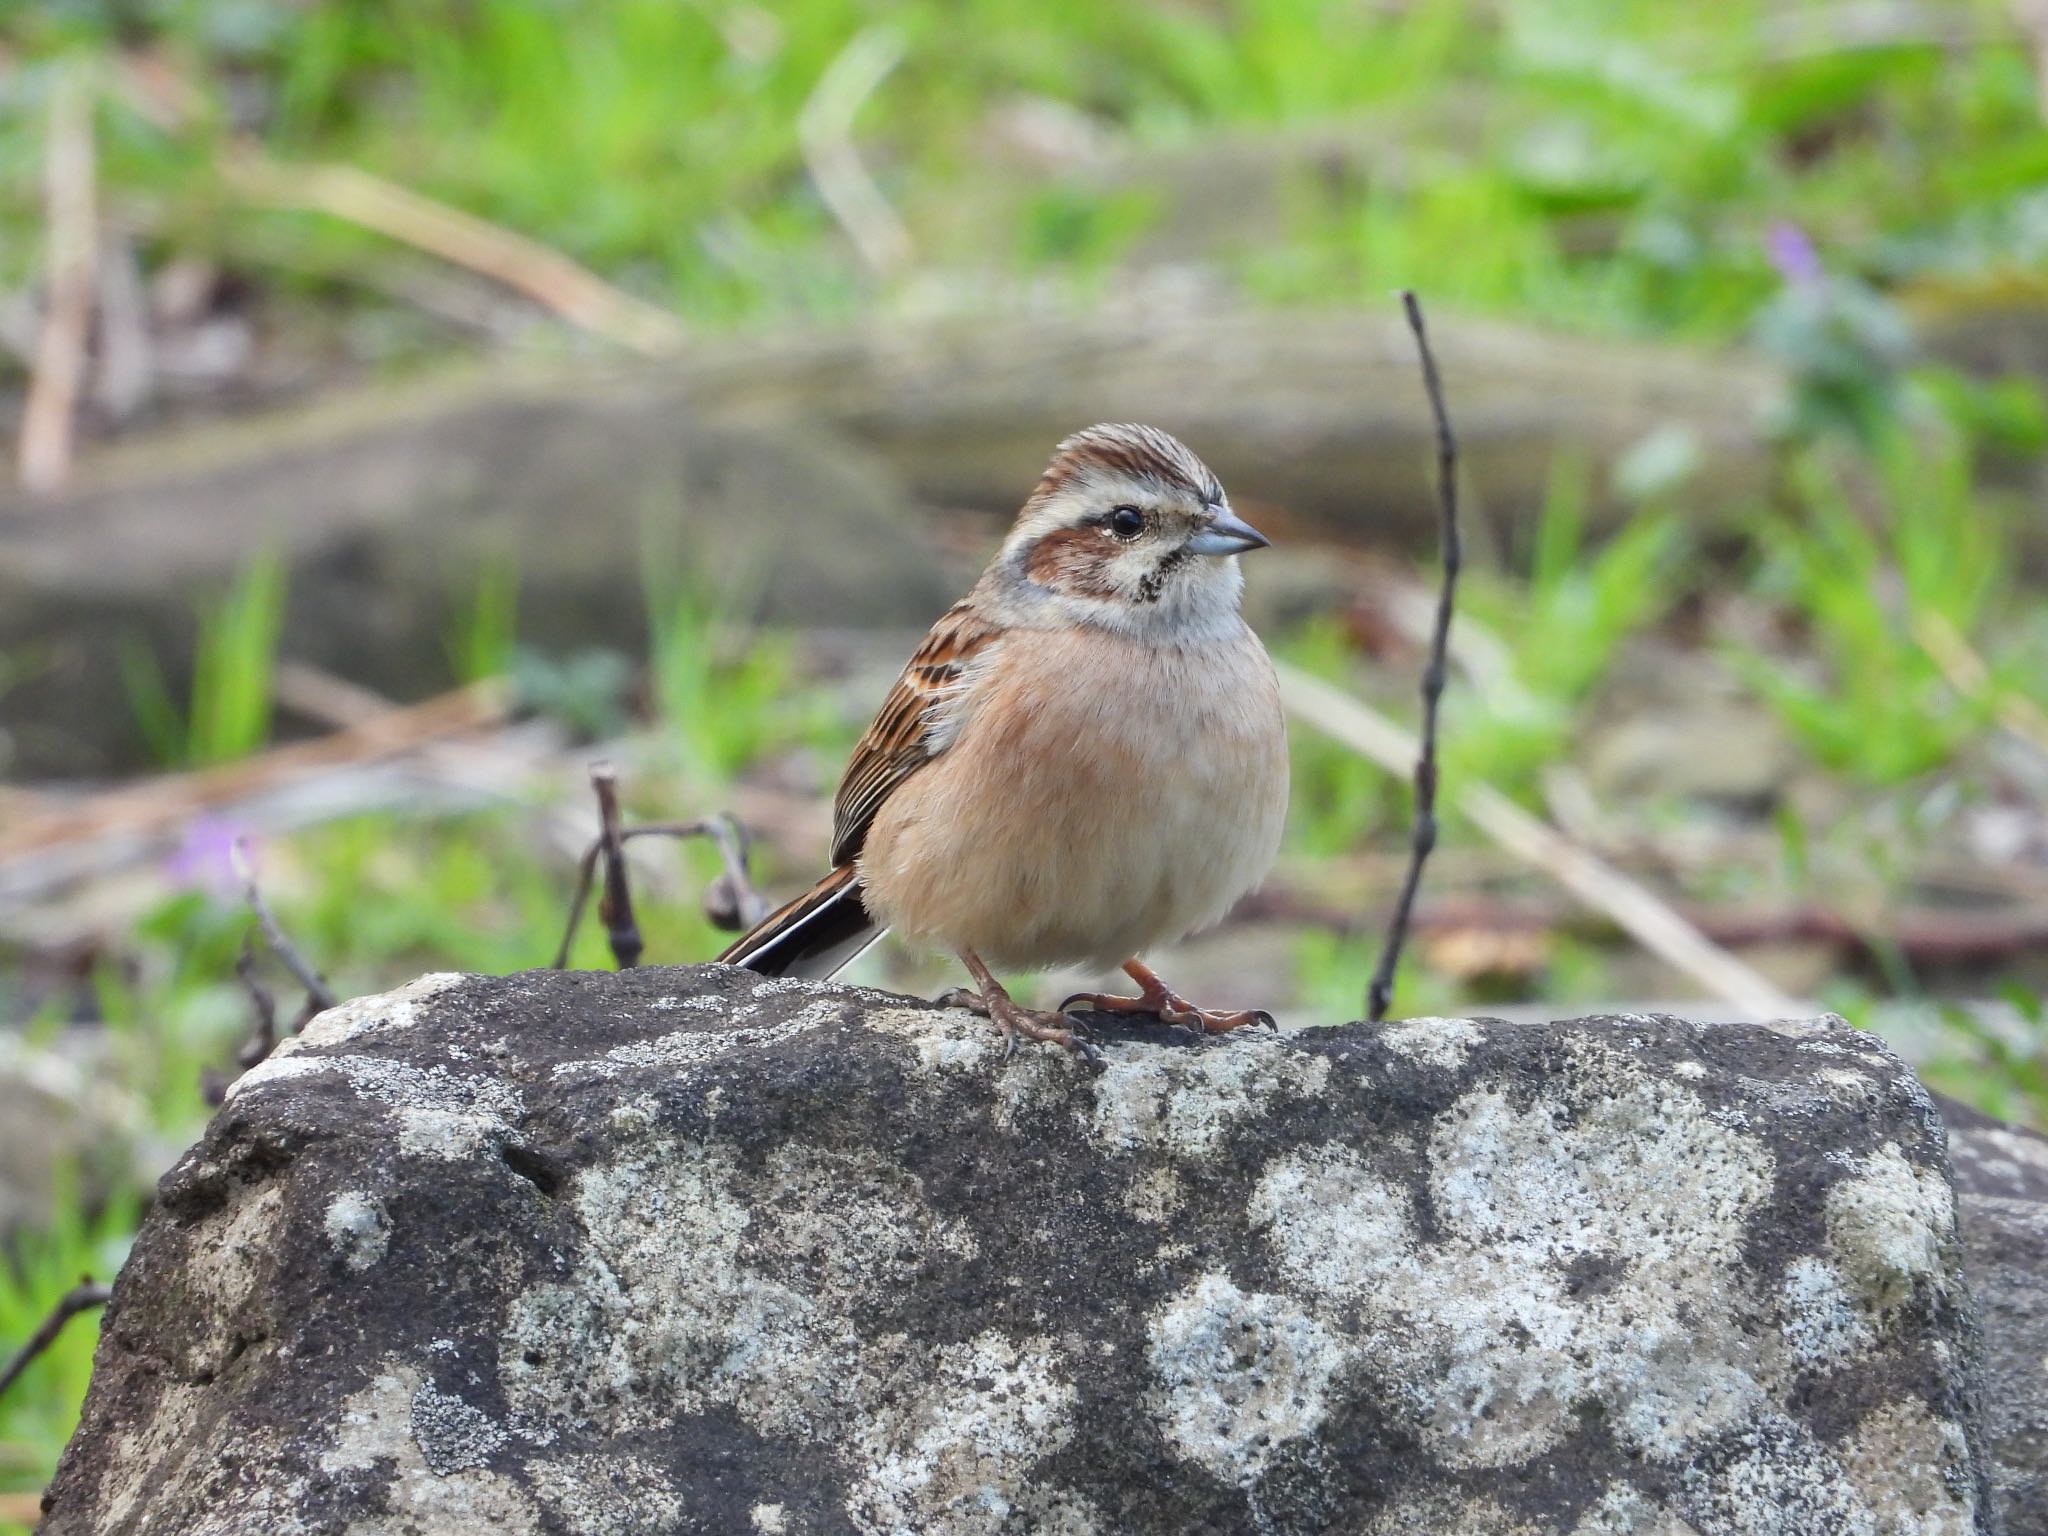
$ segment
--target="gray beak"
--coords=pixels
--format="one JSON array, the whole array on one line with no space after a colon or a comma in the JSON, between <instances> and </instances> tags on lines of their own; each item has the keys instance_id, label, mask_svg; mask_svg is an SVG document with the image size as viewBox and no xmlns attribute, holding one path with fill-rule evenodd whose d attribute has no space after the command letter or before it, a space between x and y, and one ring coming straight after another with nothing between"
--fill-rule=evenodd
<instances>
[{"instance_id":1,"label":"gray beak","mask_svg":"<svg viewBox=\"0 0 2048 1536\"><path fill-rule=\"evenodd\" d=\"M1221 512L1209 526L1190 539L1186 547L1195 554L1209 556L1233 555L1255 548L1268 546L1270 541L1257 530L1226 509Z\"/></svg>"}]
</instances>

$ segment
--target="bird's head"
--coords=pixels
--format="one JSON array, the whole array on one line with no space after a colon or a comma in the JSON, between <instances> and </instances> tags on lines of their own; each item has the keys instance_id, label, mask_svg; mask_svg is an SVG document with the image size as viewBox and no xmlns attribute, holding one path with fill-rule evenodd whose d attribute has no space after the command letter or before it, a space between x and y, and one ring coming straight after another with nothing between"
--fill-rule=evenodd
<instances>
[{"instance_id":1,"label":"bird's head","mask_svg":"<svg viewBox=\"0 0 2048 1536\"><path fill-rule=\"evenodd\" d=\"M1039 603L1049 603L1067 617L1129 632L1187 631L1234 620L1243 581L1234 556L1270 542L1233 513L1216 475L1176 438L1147 426L1105 423L1075 434L1060 443L1037 488L1026 502L997 562L1012 586Z\"/></svg>"}]
</instances>

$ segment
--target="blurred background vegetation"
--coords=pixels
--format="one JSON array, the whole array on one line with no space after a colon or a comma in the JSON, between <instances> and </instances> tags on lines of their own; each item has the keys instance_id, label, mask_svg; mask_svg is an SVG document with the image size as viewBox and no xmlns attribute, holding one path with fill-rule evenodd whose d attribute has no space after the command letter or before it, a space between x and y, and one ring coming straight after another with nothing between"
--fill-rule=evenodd
<instances>
[{"instance_id":1,"label":"blurred background vegetation","mask_svg":"<svg viewBox=\"0 0 2048 1536\"><path fill-rule=\"evenodd\" d=\"M1999 1116L2048 1125L2048 506L2048 12L2035 0L1820 0L1685 7L1614 0L789 1L64 0L0 10L0 419L34 485L0 504L0 583L35 579L20 529L86 524L108 464L148 503L185 443L282 413L397 399L422 381L614 378L827 338L942 336L963 390L1010 367L997 317L1099 318L1171 338L1230 314L1281 335L1303 315L1392 316L1391 291L1410 286L1464 340L1446 354L1454 416L1540 337L1568 381L1549 407L1568 425L1623 411L1601 358L1730 381L1713 409L1589 449L1560 427L1524 510L1472 465L1478 506L1511 507L1478 537L1446 720L1447 793L1484 785L1673 905L1748 977L1885 1033L1938 1088ZM538 623L534 592L578 544L584 508L563 506L554 537L469 557L409 677L295 653L290 620L316 598L286 547L250 546L220 579L171 583L172 627L85 620L120 685L112 705L65 689L57 642L17 629L0 652L0 1349L19 1341L80 1272L112 1273L154 1176L196 1132L251 1023L234 965L250 923L228 850L243 839L287 928L346 996L436 969L514 970L549 960L590 818L584 763L613 756L639 816L735 811L757 832L756 876L777 895L816 872L835 771L931 609L792 617L760 596L773 583L657 539L588 626ZM1273 886L1168 972L1182 988L1313 1023L1353 1017L1403 850L1408 799L1400 778L1297 721L1295 814ZM1740 991L1666 968L1492 837L1455 803L1396 1006L1407 1013L1657 1005L1712 1015ZM1398 720L1410 720L1431 548L1362 517L1316 514L1225 469L1235 496L1283 546L1248 563L1254 609L1277 655ZM82 1397L93 1337L81 1322L0 1403L0 1530L27 1517ZM962 587L1000 534L1003 508L867 454L905 547ZM638 862L651 962L699 960L721 944L698 899L717 861L695 843ZM1368 479L1423 486L1416 438L1367 448ZM893 951L863 963L865 979L932 990L944 968ZM1286 449L1287 355L1270 398L1247 394L1243 414ZM86 759L39 747L82 726L62 711L119 715ZM169 552L206 534L188 496L151 535ZM1759 466L1732 487L1712 462L1734 429ZM760 504L753 519L830 540L796 505ZM574 962L607 964L601 934L585 929ZM287 1019L298 994L264 962Z\"/></svg>"}]
</instances>

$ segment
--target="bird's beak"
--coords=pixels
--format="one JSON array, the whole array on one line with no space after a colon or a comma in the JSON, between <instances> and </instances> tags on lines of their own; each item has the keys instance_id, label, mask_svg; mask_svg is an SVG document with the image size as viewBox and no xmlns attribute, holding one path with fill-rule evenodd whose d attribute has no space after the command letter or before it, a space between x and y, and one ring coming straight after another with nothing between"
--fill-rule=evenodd
<instances>
[{"instance_id":1,"label":"bird's beak","mask_svg":"<svg viewBox=\"0 0 2048 1536\"><path fill-rule=\"evenodd\" d=\"M1192 538L1187 546L1194 554L1210 556L1232 555L1271 544L1269 540L1257 530L1226 509L1220 512L1212 523Z\"/></svg>"}]
</instances>

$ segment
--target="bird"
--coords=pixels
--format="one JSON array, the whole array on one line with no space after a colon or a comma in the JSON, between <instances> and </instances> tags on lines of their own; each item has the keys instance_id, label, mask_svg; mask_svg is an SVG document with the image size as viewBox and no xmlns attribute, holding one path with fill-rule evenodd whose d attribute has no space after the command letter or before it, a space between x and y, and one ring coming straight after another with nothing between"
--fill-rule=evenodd
<instances>
[{"instance_id":1,"label":"bird","mask_svg":"<svg viewBox=\"0 0 2048 1536\"><path fill-rule=\"evenodd\" d=\"M1146 1015L1213 1034L1271 1019L1263 1011L1198 1009L1168 987L1141 959L1144 951L1214 924L1266 875L1280 843L1289 795L1286 730L1273 663L1241 613L1241 555L1271 542L1234 512L1216 475L1177 438L1147 425L1098 424L1061 441L998 551L968 594L932 625L857 745L836 792L831 872L732 944L718 959L767 976L830 978L887 931L957 956L979 990L952 994L997 1024L1013 1052L1020 1036L1095 1056L1075 1011ZM1051 1013L1018 1005L994 974L1079 963L1125 971L1138 995L1076 994Z\"/></svg>"}]
</instances>

